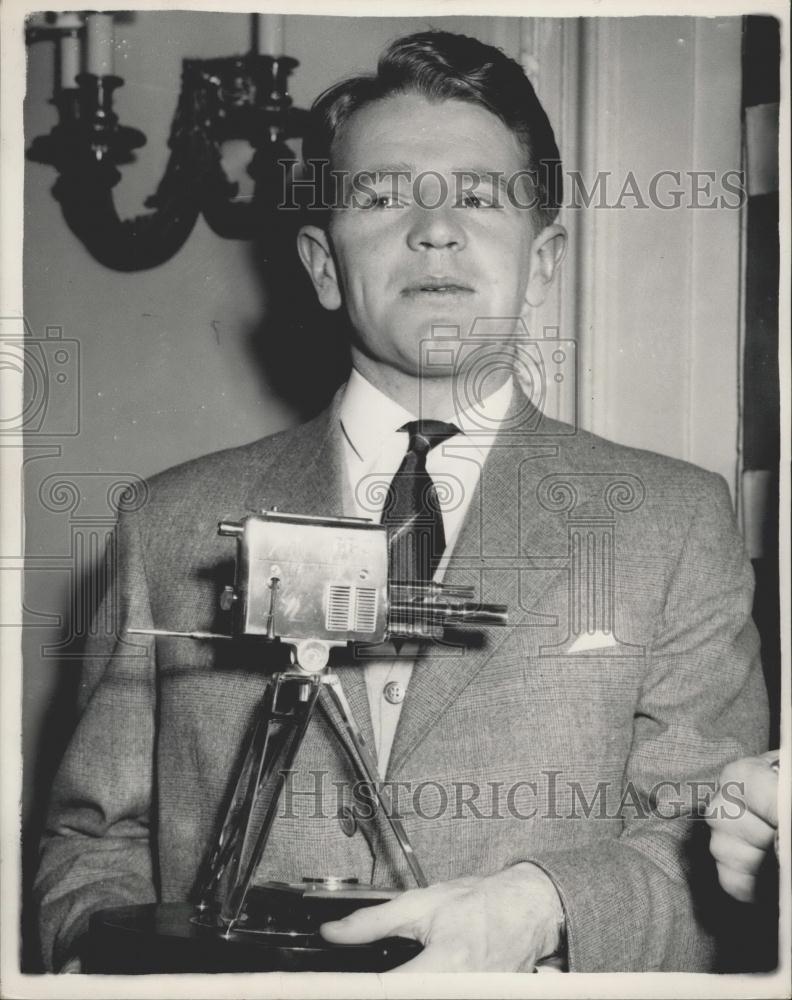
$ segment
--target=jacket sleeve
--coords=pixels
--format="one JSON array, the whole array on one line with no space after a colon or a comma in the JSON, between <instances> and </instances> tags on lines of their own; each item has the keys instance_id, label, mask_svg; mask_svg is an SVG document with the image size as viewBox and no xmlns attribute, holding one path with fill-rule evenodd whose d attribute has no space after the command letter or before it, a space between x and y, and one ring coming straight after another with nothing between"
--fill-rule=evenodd
<instances>
[{"instance_id":1,"label":"jacket sleeve","mask_svg":"<svg viewBox=\"0 0 792 1000\"><path fill-rule=\"evenodd\" d=\"M754 577L733 517L728 489L721 477L707 477L705 484L715 486L702 492L667 590L664 606L647 659L645 678L634 717L633 738L622 789L622 831L619 837L580 849L570 848L520 858L539 865L554 881L566 913L567 957L570 971L707 971L714 965L717 942L708 913L718 890L708 878L712 864L706 849L705 824L701 814L722 766L732 759L765 750L767 735L767 696L759 659L758 635L750 616Z\"/></svg>"},{"instance_id":2,"label":"jacket sleeve","mask_svg":"<svg viewBox=\"0 0 792 1000\"><path fill-rule=\"evenodd\" d=\"M106 554L109 585L96 619L101 635L87 642L79 695L79 720L54 783L34 892L39 911L40 936L46 969L57 971L71 958L92 912L108 907L156 900L150 836L155 720L155 678L153 644L144 637L126 635L127 627L150 627L151 619L139 533L135 516L121 517L115 537Z\"/></svg>"}]
</instances>

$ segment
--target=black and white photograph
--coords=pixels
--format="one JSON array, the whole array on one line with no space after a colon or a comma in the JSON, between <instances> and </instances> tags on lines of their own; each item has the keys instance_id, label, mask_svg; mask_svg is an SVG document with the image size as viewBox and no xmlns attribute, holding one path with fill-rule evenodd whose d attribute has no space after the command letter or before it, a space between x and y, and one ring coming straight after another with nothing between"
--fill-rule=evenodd
<instances>
[{"instance_id":1,"label":"black and white photograph","mask_svg":"<svg viewBox=\"0 0 792 1000\"><path fill-rule=\"evenodd\" d=\"M13 0L2 5L2 282L0 286L3 694L2 995L7 997L786 996L790 995L790 638L789 11L783 3L530 3L190 3L47 10Z\"/></svg>"}]
</instances>

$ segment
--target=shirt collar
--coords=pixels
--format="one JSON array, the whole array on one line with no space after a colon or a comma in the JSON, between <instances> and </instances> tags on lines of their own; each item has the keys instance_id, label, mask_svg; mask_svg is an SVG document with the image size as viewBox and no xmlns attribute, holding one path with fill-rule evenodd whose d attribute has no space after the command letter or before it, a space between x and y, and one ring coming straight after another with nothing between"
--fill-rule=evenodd
<instances>
[{"instance_id":1,"label":"shirt collar","mask_svg":"<svg viewBox=\"0 0 792 1000\"><path fill-rule=\"evenodd\" d=\"M376 458L388 436L398 433L398 429L416 417L376 387L353 368L345 389L339 412L341 426L348 443L361 461L368 462ZM456 424L463 433L472 433L477 437L489 431L494 436L505 417L513 398L514 383L512 378L508 378L501 387L482 400L461 409L457 413L440 418Z\"/></svg>"},{"instance_id":2,"label":"shirt collar","mask_svg":"<svg viewBox=\"0 0 792 1000\"><path fill-rule=\"evenodd\" d=\"M509 376L499 388L480 401L475 401L473 405L460 408L453 421L460 429L465 434L491 438L495 436L505 418L511 404L514 393L514 378Z\"/></svg>"},{"instance_id":3,"label":"shirt collar","mask_svg":"<svg viewBox=\"0 0 792 1000\"><path fill-rule=\"evenodd\" d=\"M368 462L376 458L385 440L407 422L415 419L414 415L384 393L353 368L345 390L339 413L340 422L348 443L361 461Z\"/></svg>"}]
</instances>

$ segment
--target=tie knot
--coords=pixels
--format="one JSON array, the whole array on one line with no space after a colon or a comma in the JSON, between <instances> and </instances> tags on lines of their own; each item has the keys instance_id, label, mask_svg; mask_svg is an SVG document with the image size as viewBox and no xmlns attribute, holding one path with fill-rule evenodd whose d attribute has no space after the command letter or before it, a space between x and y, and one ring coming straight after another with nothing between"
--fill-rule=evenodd
<instances>
[{"instance_id":1,"label":"tie knot","mask_svg":"<svg viewBox=\"0 0 792 1000\"><path fill-rule=\"evenodd\" d=\"M399 429L409 433L409 450L420 456L425 456L431 449L460 432L454 424L436 420L417 420L406 423Z\"/></svg>"}]
</instances>

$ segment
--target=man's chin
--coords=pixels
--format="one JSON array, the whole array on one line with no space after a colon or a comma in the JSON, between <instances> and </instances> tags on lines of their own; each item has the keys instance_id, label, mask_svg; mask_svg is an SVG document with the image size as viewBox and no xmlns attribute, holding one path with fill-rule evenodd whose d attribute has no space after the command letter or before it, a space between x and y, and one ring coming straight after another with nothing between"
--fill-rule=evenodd
<instances>
[{"instance_id":1,"label":"man's chin","mask_svg":"<svg viewBox=\"0 0 792 1000\"><path fill-rule=\"evenodd\" d=\"M404 342L406 333L412 343L420 344L438 338L446 339L450 337L463 339L468 336L474 324L481 314L470 310L468 303L468 308L444 308L424 309L418 317L413 313L404 317L404 325L399 328L399 339Z\"/></svg>"},{"instance_id":2,"label":"man's chin","mask_svg":"<svg viewBox=\"0 0 792 1000\"><path fill-rule=\"evenodd\" d=\"M402 304L406 315L414 318L419 316L421 324L427 324L429 329L434 325L450 322L460 323L466 320L471 323L477 312L472 306L470 296L454 295L427 295L404 300Z\"/></svg>"}]
</instances>

